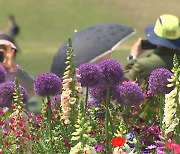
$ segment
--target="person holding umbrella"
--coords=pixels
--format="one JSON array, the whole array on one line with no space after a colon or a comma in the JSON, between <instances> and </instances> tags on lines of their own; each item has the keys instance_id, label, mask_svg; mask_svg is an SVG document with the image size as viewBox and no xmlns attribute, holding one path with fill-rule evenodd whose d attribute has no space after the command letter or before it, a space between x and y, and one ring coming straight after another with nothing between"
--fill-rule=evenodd
<instances>
[{"instance_id":1,"label":"person holding umbrella","mask_svg":"<svg viewBox=\"0 0 180 154\"><path fill-rule=\"evenodd\" d=\"M150 46L146 48L144 45L144 41L142 41L142 38L139 38L136 43L132 46L131 51L129 56L127 57L128 61L127 65L125 67L125 77L130 80L134 81L138 81L147 80L147 79L151 73L151 72L157 68L163 67L169 69L167 70L171 70L173 66L173 58L175 53L180 61L180 58L180 23L178 17L175 16L170 14L165 14L160 16L157 20L155 24L147 26L145 31L147 39L146 43L146 45L148 40ZM152 48L156 48L153 52L153 53L145 57L141 58L138 57L143 54L146 50L147 49L154 49Z\"/></svg>"}]
</instances>

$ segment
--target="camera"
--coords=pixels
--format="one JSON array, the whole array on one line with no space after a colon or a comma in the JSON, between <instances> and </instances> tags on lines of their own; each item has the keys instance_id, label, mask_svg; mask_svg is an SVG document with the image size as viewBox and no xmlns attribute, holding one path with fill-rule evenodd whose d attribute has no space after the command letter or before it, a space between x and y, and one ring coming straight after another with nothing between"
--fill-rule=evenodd
<instances>
[{"instance_id":1,"label":"camera","mask_svg":"<svg viewBox=\"0 0 180 154\"><path fill-rule=\"evenodd\" d=\"M157 45L152 44L147 40L142 40L141 43L141 47L144 51L145 48L145 50L152 49L156 49L157 47Z\"/></svg>"},{"instance_id":2,"label":"camera","mask_svg":"<svg viewBox=\"0 0 180 154\"><path fill-rule=\"evenodd\" d=\"M0 52L0 62L3 62L4 60L4 56L3 52Z\"/></svg>"}]
</instances>

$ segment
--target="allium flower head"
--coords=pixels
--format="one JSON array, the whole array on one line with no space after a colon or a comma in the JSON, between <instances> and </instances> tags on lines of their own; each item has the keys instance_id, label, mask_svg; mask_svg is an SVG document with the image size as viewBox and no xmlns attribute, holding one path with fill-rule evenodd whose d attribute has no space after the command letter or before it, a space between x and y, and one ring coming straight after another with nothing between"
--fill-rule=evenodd
<instances>
[{"instance_id":1,"label":"allium flower head","mask_svg":"<svg viewBox=\"0 0 180 154\"><path fill-rule=\"evenodd\" d=\"M104 85L114 86L119 84L119 82L120 84L124 76L124 72L121 64L115 60L114 60L107 59L102 61L98 64L100 69L103 74L102 83Z\"/></svg>"},{"instance_id":2,"label":"allium flower head","mask_svg":"<svg viewBox=\"0 0 180 154\"><path fill-rule=\"evenodd\" d=\"M106 95L106 88L101 86L96 86L94 87L89 89L89 93L91 97L100 102L104 100Z\"/></svg>"},{"instance_id":3,"label":"allium flower head","mask_svg":"<svg viewBox=\"0 0 180 154\"><path fill-rule=\"evenodd\" d=\"M173 74L168 70L165 68L158 68L154 70L151 74L148 81L148 88L152 93L153 94L164 94L168 93L173 89L168 87L167 86L168 82L169 84L168 79L170 79Z\"/></svg>"},{"instance_id":4,"label":"allium flower head","mask_svg":"<svg viewBox=\"0 0 180 154\"><path fill-rule=\"evenodd\" d=\"M96 87L89 88L89 93L92 98L97 101L100 102L104 100L105 100L106 96L106 94L107 90L105 86L94 86ZM117 91L117 86L111 86L109 90L111 99L114 100L119 96L119 91Z\"/></svg>"},{"instance_id":5,"label":"allium flower head","mask_svg":"<svg viewBox=\"0 0 180 154\"><path fill-rule=\"evenodd\" d=\"M5 68L0 65L0 83L5 82L6 74L6 70L4 69Z\"/></svg>"},{"instance_id":6,"label":"allium flower head","mask_svg":"<svg viewBox=\"0 0 180 154\"><path fill-rule=\"evenodd\" d=\"M101 103L97 100L93 99L91 100L92 99L88 100L87 105L88 108L95 107L96 107Z\"/></svg>"},{"instance_id":7,"label":"allium flower head","mask_svg":"<svg viewBox=\"0 0 180 154\"><path fill-rule=\"evenodd\" d=\"M41 74L34 79L34 86L35 92L39 95L45 97L43 96L48 96L58 94L56 93L60 92L61 88L61 81L59 77L53 73L43 73Z\"/></svg>"},{"instance_id":8,"label":"allium flower head","mask_svg":"<svg viewBox=\"0 0 180 154\"><path fill-rule=\"evenodd\" d=\"M78 67L77 74L81 76L78 78L77 79L81 84L83 87L92 87L98 85L102 78L102 74L99 68L96 64L88 63L84 63L86 64L83 64Z\"/></svg>"},{"instance_id":9,"label":"allium flower head","mask_svg":"<svg viewBox=\"0 0 180 154\"><path fill-rule=\"evenodd\" d=\"M140 103L143 99L143 93L141 89L136 83L130 82L124 82L121 86L117 87L119 90L119 97L116 99L124 105L127 106L132 106L132 105L136 106L140 104Z\"/></svg>"},{"instance_id":10,"label":"allium flower head","mask_svg":"<svg viewBox=\"0 0 180 154\"><path fill-rule=\"evenodd\" d=\"M6 81L8 82L5 82L1 84L0 85L0 107L11 107L11 105L13 101L13 93L15 92L14 87L15 89L15 83L11 81ZM23 100L21 100L25 103L27 102L28 96L27 91L26 93L25 87L24 89L21 85L20 88L20 89L23 95Z\"/></svg>"}]
</instances>

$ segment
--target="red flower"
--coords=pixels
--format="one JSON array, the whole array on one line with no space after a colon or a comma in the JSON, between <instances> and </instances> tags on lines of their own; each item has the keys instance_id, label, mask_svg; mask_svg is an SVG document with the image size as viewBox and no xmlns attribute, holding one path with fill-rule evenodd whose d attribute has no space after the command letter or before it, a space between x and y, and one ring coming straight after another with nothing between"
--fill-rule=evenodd
<instances>
[{"instance_id":1,"label":"red flower","mask_svg":"<svg viewBox=\"0 0 180 154\"><path fill-rule=\"evenodd\" d=\"M111 144L114 146L119 146L119 147L124 145L126 141L126 139L122 137L117 137L111 140Z\"/></svg>"},{"instance_id":2,"label":"red flower","mask_svg":"<svg viewBox=\"0 0 180 154\"><path fill-rule=\"evenodd\" d=\"M9 146L9 142L7 141L5 141L4 144L7 148Z\"/></svg>"},{"instance_id":3,"label":"red flower","mask_svg":"<svg viewBox=\"0 0 180 154\"><path fill-rule=\"evenodd\" d=\"M63 141L66 147L70 148L70 146L69 142L65 139Z\"/></svg>"}]
</instances>

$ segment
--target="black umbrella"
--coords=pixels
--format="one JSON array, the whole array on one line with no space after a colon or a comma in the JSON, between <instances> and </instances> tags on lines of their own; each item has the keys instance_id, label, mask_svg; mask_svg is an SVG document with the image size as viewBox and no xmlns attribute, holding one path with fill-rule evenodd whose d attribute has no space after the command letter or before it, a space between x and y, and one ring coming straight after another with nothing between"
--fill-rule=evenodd
<instances>
[{"instance_id":1,"label":"black umbrella","mask_svg":"<svg viewBox=\"0 0 180 154\"><path fill-rule=\"evenodd\" d=\"M77 32L71 37L73 50L74 50L74 54L76 55L74 59L76 61L75 66L76 67L77 67L81 64L89 62L92 62L105 55L111 52L122 42L129 36L135 33L134 29L128 26L124 26L116 23L100 23L102 24L97 24L80 31ZM55 73L56 74L61 78L63 74L66 66L65 62L66 58L67 44L67 40L60 48L54 57L53 62L51 68L51 72Z\"/></svg>"}]
</instances>

